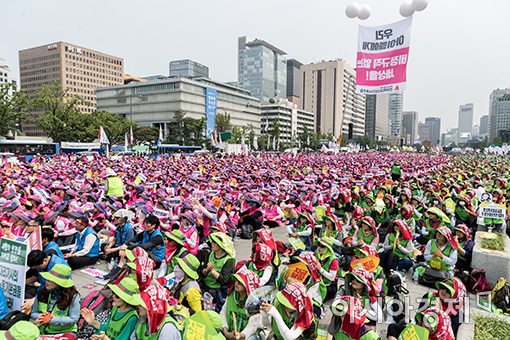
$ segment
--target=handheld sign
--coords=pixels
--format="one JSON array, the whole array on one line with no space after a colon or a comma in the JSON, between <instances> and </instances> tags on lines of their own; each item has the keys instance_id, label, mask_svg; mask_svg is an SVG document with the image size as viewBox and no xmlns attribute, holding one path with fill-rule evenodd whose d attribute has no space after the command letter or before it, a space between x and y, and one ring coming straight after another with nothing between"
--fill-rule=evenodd
<instances>
[{"instance_id":1,"label":"handheld sign","mask_svg":"<svg viewBox=\"0 0 510 340\"><path fill-rule=\"evenodd\" d=\"M379 265L380 261L381 260L377 257L373 256L369 256L361 259L357 259L351 262L351 271L353 271L355 267L361 266L364 268L369 272L374 272Z\"/></svg>"},{"instance_id":2,"label":"handheld sign","mask_svg":"<svg viewBox=\"0 0 510 340\"><path fill-rule=\"evenodd\" d=\"M298 263L290 264L288 266L288 270L286 273L284 278L287 283L304 283L310 275L310 273L306 265L302 262L296 262Z\"/></svg>"}]
</instances>

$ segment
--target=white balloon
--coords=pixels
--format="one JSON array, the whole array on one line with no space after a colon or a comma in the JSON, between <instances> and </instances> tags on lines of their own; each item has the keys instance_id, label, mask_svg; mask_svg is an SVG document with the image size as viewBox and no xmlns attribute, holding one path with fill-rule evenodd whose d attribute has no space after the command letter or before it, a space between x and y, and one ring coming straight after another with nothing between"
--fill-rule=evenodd
<instances>
[{"instance_id":1,"label":"white balloon","mask_svg":"<svg viewBox=\"0 0 510 340\"><path fill-rule=\"evenodd\" d=\"M414 9L412 3L404 2L400 7L400 11L399 9L400 14L404 17L408 17L414 14Z\"/></svg>"},{"instance_id":2,"label":"white balloon","mask_svg":"<svg viewBox=\"0 0 510 340\"><path fill-rule=\"evenodd\" d=\"M345 10L345 13L348 18L353 18L357 17L360 10L360 5L357 3L353 2L348 4Z\"/></svg>"},{"instance_id":3,"label":"white balloon","mask_svg":"<svg viewBox=\"0 0 510 340\"><path fill-rule=\"evenodd\" d=\"M364 20L368 18L371 14L371 9L369 5L365 4L364 4L360 6L360 9L358 13L358 18L362 20Z\"/></svg>"},{"instance_id":4,"label":"white balloon","mask_svg":"<svg viewBox=\"0 0 510 340\"><path fill-rule=\"evenodd\" d=\"M428 0L413 0L412 2L412 6L415 11L423 11L428 5Z\"/></svg>"}]
</instances>

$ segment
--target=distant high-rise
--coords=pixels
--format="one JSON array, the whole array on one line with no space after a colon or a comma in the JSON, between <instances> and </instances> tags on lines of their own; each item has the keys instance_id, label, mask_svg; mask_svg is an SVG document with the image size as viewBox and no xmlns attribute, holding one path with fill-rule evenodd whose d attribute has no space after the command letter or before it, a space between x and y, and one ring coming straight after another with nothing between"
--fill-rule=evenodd
<instances>
[{"instance_id":1,"label":"distant high-rise","mask_svg":"<svg viewBox=\"0 0 510 340\"><path fill-rule=\"evenodd\" d=\"M487 135L488 133L488 127L489 119L489 115L484 115L480 118L479 131L479 135L482 136Z\"/></svg>"},{"instance_id":2,"label":"distant high-rise","mask_svg":"<svg viewBox=\"0 0 510 340\"><path fill-rule=\"evenodd\" d=\"M301 101L303 82L302 70L300 69L303 64L295 59L288 59L287 62L287 81L286 85L287 89L287 99L291 102L301 107Z\"/></svg>"},{"instance_id":3,"label":"distant high-rise","mask_svg":"<svg viewBox=\"0 0 510 340\"><path fill-rule=\"evenodd\" d=\"M402 115L402 136L406 142L407 145L413 145L416 139L417 134L418 120L418 113L415 111L404 111Z\"/></svg>"},{"instance_id":4,"label":"distant high-rise","mask_svg":"<svg viewBox=\"0 0 510 340\"><path fill-rule=\"evenodd\" d=\"M458 121L458 130L459 134L464 133L471 133L472 129L473 121L473 112L474 112L472 103L467 103L469 104L461 105L459 106Z\"/></svg>"},{"instance_id":5,"label":"distant high-rise","mask_svg":"<svg viewBox=\"0 0 510 340\"><path fill-rule=\"evenodd\" d=\"M440 134L441 128L441 119L437 117L427 117L426 119L425 117L425 122L429 127L429 133L428 138L434 147L435 146L440 145L441 133ZM422 140L423 142L423 137Z\"/></svg>"},{"instance_id":6,"label":"distant high-rise","mask_svg":"<svg viewBox=\"0 0 510 340\"><path fill-rule=\"evenodd\" d=\"M8 83L13 84L17 86L16 80L15 80L12 72L4 59L0 58L0 84L3 84ZM12 94L12 89L8 91Z\"/></svg>"},{"instance_id":7,"label":"distant high-rise","mask_svg":"<svg viewBox=\"0 0 510 340\"><path fill-rule=\"evenodd\" d=\"M381 94L372 94L366 95L366 99L365 130L365 134L375 140L387 140L390 133L390 125L388 117L389 97L387 93Z\"/></svg>"},{"instance_id":8,"label":"distant high-rise","mask_svg":"<svg viewBox=\"0 0 510 340\"><path fill-rule=\"evenodd\" d=\"M502 138L506 142L510 141L510 88L505 89L498 89L493 91L490 96L489 128L489 142L493 143L496 137Z\"/></svg>"},{"instance_id":9,"label":"distant high-rise","mask_svg":"<svg viewBox=\"0 0 510 340\"><path fill-rule=\"evenodd\" d=\"M315 113L315 128L317 133L322 133L326 134L331 133L336 137L343 136L345 140L349 135L356 136L362 136L365 132L365 95L356 93L355 73L354 69L341 59L336 60L326 61L304 65L300 68L303 70L303 85L302 108L306 111Z\"/></svg>"},{"instance_id":10,"label":"distant high-rise","mask_svg":"<svg viewBox=\"0 0 510 340\"><path fill-rule=\"evenodd\" d=\"M426 141L430 141L430 137L429 126L428 124L419 122L418 125L418 137L421 142L422 143Z\"/></svg>"},{"instance_id":11,"label":"distant high-rise","mask_svg":"<svg viewBox=\"0 0 510 340\"><path fill-rule=\"evenodd\" d=\"M390 123L390 131L391 135L399 135L403 132L401 131L402 127L403 102L403 93L399 92L394 93L389 93L389 102L388 115Z\"/></svg>"},{"instance_id":12,"label":"distant high-rise","mask_svg":"<svg viewBox=\"0 0 510 340\"><path fill-rule=\"evenodd\" d=\"M169 77L182 77L191 78L202 77L209 78L209 68L206 66L192 60L188 59L182 60L177 60L169 62Z\"/></svg>"},{"instance_id":13,"label":"distant high-rise","mask_svg":"<svg viewBox=\"0 0 510 340\"><path fill-rule=\"evenodd\" d=\"M264 102L269 102L270 99L277 98L285 98L287 95L287 65L285 57L286 53L282 50L274 46L263 40L257 39L247 43L247 37L240 37L238 40L238 82L240 87L250 91L252 96L259 98Z\"/></svg>"},{"instance_id":14,"label":"distant high-rise","mask_svg":"<svg viewBox=\"0 0 510 340\"><path fill-rule=\"evenodd\" d=\"M124 62L122 58L113 56L100 52L65 42L58 42L31 48L19 51L20 85L27 93L31 99L35 98L39 90L56 82L68 91L67 96L80 96L85 102L76 107L83 113L93 113L96 109L96 89L101 87L123 85L124 69ZM22 130L29 136L44 136L43 132L36 123L37 115L42 113L35 109L31 114L22 124Z\"/></svg>"}]
</instances>

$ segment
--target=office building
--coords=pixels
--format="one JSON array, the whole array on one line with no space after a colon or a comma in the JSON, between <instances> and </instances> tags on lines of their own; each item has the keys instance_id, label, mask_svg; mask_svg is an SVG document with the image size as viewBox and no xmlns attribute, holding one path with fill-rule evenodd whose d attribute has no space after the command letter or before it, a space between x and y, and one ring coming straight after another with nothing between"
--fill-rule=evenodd
<instances>
[{"instance_id":1,"label":"office building","mask_svg":"<svg viewBox=\"0 0 510 340\"><path fill-rule=\"evenodd\" d=\"M288 59L287 62L287 99L291 102L295 104L299 107L301 106L301 101L303 82L302 70L300 69L303 64L295 59Z\"/></svg>"},{"instance_id":2,"label":"office building","mask_svg":"<svg viewBox=\"0 0 510 340\"><path fill-rule=\"evenodd\" d=\"M425 118L425 124L427 124L429 128L429 132L428 137L429 140L433 146L437 146L440 145L441 132L441 119L437 117L429 117ZM423 138L421 138L422 140L423 142Z\"/></svg>"},{"instance_id":3,"label":"office building","mask_svg":"<svg viewBox=\"0 0 510 340\"><path fill-rule=\"evenodd\" d=\"M156 79L141 83L132 83L120 86L102 88L97 90L98 109L118 114L142 126L162 127L164 138L168 135L168 123L172 122L176 113L184 113L187 118L200 119L206 117L206 89L216 89L217 95L216 113L230 114L232 125L240 127L253 127L255 134L260 135L261 114L260 99L250 96L249 91L205 78L177 78L170 77L163 79Z\"/></svg>"},{"instance_id":4,"label":"office building","mask_svg":"<svg viewBox=\"0 0 510 340\"><path fill-rule=\"evenodd\" d=\"M510 142L510 88L505 89L497 89L492 92L490 96L489 129L489 142L493 143L496 138L501 138L505 142Z\"/></svg>"},{"instance_id":5,"label":"office building","mask_svg":"<svg viewBox=\"0 0 510 340\"><path fill-rule=\"evenodd\" d=\"M396 136L401 135L402 124L403 104L403 92L397 92L395 93L389 93L389 105L388 112L390 124L390 134Z\"/></svg>"},{"instance_id":6,"label":"office building","mask_svg":"<svg viewBox=\"0 0 510 340\"><path fill-rule=\"evenodd\" d=\"M285 99L279 99L273 103L265 104L261 106L261 125L262 133L270 133L274 128L277 122L279 126L280 136L280 141L287 143L292 141L296 141L298 136L304 133L305 129L311 132L314 130L314 113L299 109L297 105Z\"/></svg>"},{"instance_id":7,"label":"office building","mask_svg":"<svg viewBox=\"0 0 510 340\"><path fill-rule=\"evenodd\" d=\"M480 135L480 126L478 125L473 125L472 132L471 134L473 138L478 138Z\"/></svg>"},{"instance_id":8,"label":"office building","mask_svg":"<svg viewBox=\"0 0 510 340\"><path fill-rule=\"evenodd\" d=\"M483 115L480 119L479 135L482 136L484 136L488 134L488 127L489 119L489 115Z\"/></svg>"},{"instance_id":9,"label":"office building","mask_svg":"<svg viewBox=\"0 0 510 340\"><path fill-rule=\"evenodd\" d=\"M271 99L278 98L285 98L287 94L286 85L287 87L287 65L284 51L274 46L263 40L257 39L247 43L247 37L240 37L238 40L238 79L239 87L250 91L251 95L258 98L266 103Z\"/></svg>"},{"instance_id":10,"label":"office building","mask_svg":"<svg viewBox=\"0 0 510 340\"><path fill-rule=\"evenodd\" d=\"M372 94L366 95L366 101L365 130L365 134L376 141L387 140L390 133L390 124L388 116L389 102L389 97L387 93L383 93L381 94Z\"/></svg>"},{"instance_id":11,"label":"office building","mask_svg":"<svg viewBox=\"0 0 510 340\"><path fill-rule=\"evenodd\" d=\"M25 90L30 98L34 99L40 89L55 82L68 90L67 96L71 97L78 96L82 98L84 102L76 107L83 113L93 113L96 109L96 89L101 87L119 85L123 85L124 67L124 62L122 58L113 56L100 52L65 42L58 42L31 48L19 51L20 83L21 89ZM36 120L41 111L35 109L22 125L22 130L29 136L43 136L44 134L36 124Z\"/></svg>"},{"instance_id":12,"label":"office building","mask_svg":"<svg viewBox=\"0 0 510 340\"><path fill-rule=\"evenodd\" d=\"M5 59L0 58L0 84L14 84L17 89L17 84L12 72L6 62ZM12 94L12 87L9 91L10 94Z\"/></svg>"},{"instance_id":13,"label":"office building","mask_svg":"<svg viewBox=\"0 0 510 340\"><path fill-rule=\"evenodd\" d=\"M418 139L422 144L426 141L430 141L430 138L429 125L425 123L419 122L418 125Z\"/></svg>"},{"instance_id":14,"label":"office building","mask_svg":"<svg viewBox=\"0 0 510 340\"><path fill-rule=\"evenodd\" d=\"M474 111L472 102L467 104L459 106L458 121L458 130L459 134L466 133L471 133L473 122L473 113Z\"/></svg>"},{"instance_id":15,"label":"office building","mask_svg":"<svg viewBox=\"0 0 510 340\"><path fill-rule=\"evenodd\" d=\"M331 133L336 137L343 136L344 140L348 139L351 130L352 136L362 136L365 132L365 96L355 92L356 86L355 73L354 69L341 59L326 61L304 65L300 68L303 70L303 93L301 107L306 111L314 113L315 119L315 126L316 132L326 134Z\"/></svg>"},{"instance_id":16,"label":"office building","mask_svg":"<svg viewBox=\"0 0 510 340\"><path fill-rule=\"evenodd\" d=\"M187 59L182 60L177 60L169 62L169 77L184 77L189 78L202 77L209 78L209 68L197 62Z\"/></svg>"},{"instance_id":17,"label":"office building","mask_svg":"<svg viewBox=\"0 0 510 340\"><path fill-rule=\"evenodd\" d=\"M402 117L402 138L404 138L404 144L409 145L414 145L414 143L417 139L418 115L417 111L404 111Z\"/></svg>"}]
</instances>

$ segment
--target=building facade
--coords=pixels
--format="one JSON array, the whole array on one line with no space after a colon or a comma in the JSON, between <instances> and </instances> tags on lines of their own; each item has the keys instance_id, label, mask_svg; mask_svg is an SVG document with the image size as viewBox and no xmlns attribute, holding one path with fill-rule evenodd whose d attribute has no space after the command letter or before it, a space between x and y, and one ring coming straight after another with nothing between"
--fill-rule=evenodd
<instances>
[{"instance_id":1,"label":"building facade","mask_svg":"<svg viewBox=\"0 0 510 340\"><path fill-rule=\"evenodd\" d=\"M287 99L291 102L295 104L299 107L301 106L301 101L303 82L303 73L301 69L302 63L294 59L288 59L287 62Z\"/></svg>"},{"instance_id":2,"label":"building facade","mask_svg":"<svg viewBox=\"0 0 510 340\"><path fill-rule=\"evenodd\" d=\"M251 95L258 98L268 104L269 99L280 98L285 98L287 94L286 85L287 87L287 65L284 51L274 46L263 40L257 39L247 43L247 37L240 37L238 40L238 79L239 87L250 91Z\"/></svg>"},{"instance_id":3,"label":"building facade","mask_svg":"<svg viewBox=\"0 0 510 340\"><path fill-rule=\"evenodd\" d=\"M351 131L353 136L362 136L365 132L365 95L356 93L356 79L354 69L341 59L336 60L326 61L304 65L301 68L303 72L303 94L301 100L301 106L303 110L314 113L315 119L315 128L317 133L327 134L331 133L336 137L343 136L346 140L349 136L349 131Z\"/></svg>"},{"instance_id":4,"label":"building facade","mask_svg":"<svg viewBox=\"0 0 510 340\"><path fill-rule=\"evenodd\" d=\"M505 141L510 141L510 88L505 89L498 89L493 91L490 96L489 119L488 126L489 124L489 142L492 143L499 137Z\"/></svg>"},{"instance_id":5,"label":"building facade","mask_svg":"<svg viewBox=\"0 0 510 340\"><path fill-rule=\"evenodd\" d=\"M427 124L429 128L429 132L428 137L429 140L433 146L437 146L440 145L441 141L441 119L437 117L429 117L425 118L425 124ZM422 140L423 142L423 137Z\"/></svg>"},{"instance_id":6,"label":"building facade","mask_svg":"<svg viewBox=\"0 0 510 340\"><path fill-rule=\"evenodd\" d=\"M177 60L169 62L169 77L185 77L189 78L202 77L209 78L209 68L206 66L192 60L186 59L182 60Z\"/></svg>"},{"instance_id":7,"label":"building facade","mask_svg":"<svg viewBox=\"0 0 510 340\"><path fill-rule=\"evenodd\" d=\"M176 113L184 113L187 118L200 119L206 117L206 89L213 89L217 90L217 98L216 113L230 114L232 125L240 127L253 127L255 134L260 134L261 114L260 99L250 96L248 91L206 78L170 78L158 79L141 83L131 83L127 85L103 88L97 90L98 109L114 113L143 126L162 127L164 139L167 137L168 123L172 122Z\"/></svg>"},{"instance_id":8,"label":"building facade","mask_svg":"<svg viewBox=\"0 0 510 340\"><path fill-rule=\"evenodd\" d=\"M459 134L464 133L471 133L472 130L473 120L474 107L472 103L467 103L469 104L461 105L459 106L458 119L458 130Z\"/></svg>"},{"instance_id":9,"label":"building facade","mask_svg":"<svg viewBox=\"0 0 510 340\"><path fill-rule=\"evenodd\" d=\"M422 144L426 141L430 141L430 136L429 125L425 123L419 122L418 125L418 138Z\"/></svg>"},{"instance_id":10,"label":"building facade","mask_svg":"<svg viewBox=\"0 0 510 340\"><path fill-rule=\"evenodd\" d=\"M275 128L275 124L278 123L280 134L280 141L287 143L297 140L297 137L305 132L305 128L308 131L314 131L314 113L299 109L297 105L285 99L281 99L271 103L262 105L261 110L261 123L262 133L270 133Z\"/></svg>"},{"instance_id":11,"label":"building facade","mask_svg":"<svg viewBox=\"0 0 510 340\"><path fill-rule=\"evenodd\" d=\"M396 135L401 135L402 131L402 125L403 103L403 92L398 92L394 93L389 93L389 105L388 112L390 124L390 131L391 135L398 136Z\"/></svg>"},{"instance_id":12,"label":"building facade","mask_svg":"<svg viewBox=\"0 0 510 340\"><path fill-rule=\"evenodd\" d=\"M378 141L386 140L387 141L390 134L390 123L388 118L389 98L387 92L382 94L374 94L366 95L365 134L371 138Z\"/></svg>"},{"instance_id":13,"label":"building facade","mask_svg":"<svg viewBox=\"0 0 510 340\"><path fill-rule=\"evenodd\" d=\"M17 87L17 83L12 72L4 59L0 58L0 84L13 84Z\"/></svg>"},{"instance_id":14,"label":"building facade","mask_svg":"<svg viewBox=\"0 0 510 340\"><path fill-rule=\"evenodd\" d=\"M484 115L480 118L479 131L479 135L482 136L486 136L488 133L488 127L489 119L489 115Z\"/></svg>"},{"instance_id":15,"label":"building facade","mask_svg":"<svg viewBox=\"0 0 510 340\"><path fill-rule=\"evenodd\" d=\"M31 48L19 51L20 83L21 89L25 90L30 98L35 98L39 90L55 82L68 90L67 97L80 96L83 101L77 108L83 113L93 113L96 109L96 89L101 87L119 85L123 85L124 69L124 62L122 58L113 56L100 52L65 42L58 42ZM36 124L37 115L42 113L35 109L23 124L22 129L28 136L43 136L44 134Z\"/></svg>"},{"instance_id":16,"label":"building facade","mask_svg":"<svg viewBox=\"0 0 510 340\"><path fill-rule=\"evenodd\" d=\"M402 136L404 139L404 144L409 145L413 145L417 138L418 117L418 113L415 111L404 111L402 117Z\"/></svg>"}]
</instances>

